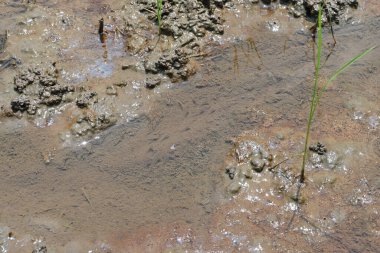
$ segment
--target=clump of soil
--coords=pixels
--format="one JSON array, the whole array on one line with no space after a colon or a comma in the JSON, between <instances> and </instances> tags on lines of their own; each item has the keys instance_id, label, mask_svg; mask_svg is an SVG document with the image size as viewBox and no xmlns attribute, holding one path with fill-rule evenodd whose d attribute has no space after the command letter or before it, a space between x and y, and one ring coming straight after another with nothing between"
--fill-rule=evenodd
<instances>
[{"instance_id":1,"label":"clump of soil","mask_svg":"<svg viewBox=\"0 0 380 253\"><path fill-rule=\"evenodd\" d=\"M295 17L305 17L312 20L316 20L318 16L318 7L320 3L324 9L323 16L323 22L334 22L338 23L347 19L345 16L349 8L358 8L358 0L324 0L326 1L318 0L266 0L261 2L267 7L275 7L277 4L286 5L288 9L289 13Z\"/></svg>"},{"instance_id":2,"label":"clump of soil","mask_svg":"<svg viewBox=\"0 0 380 253\"><path fill-rule=\"evenodd\" d=\"M10 101L10 108L2 107L7 116L16 116L21 117L25 113L35 118L45 114L45 111L58 110L65 105L73 105L71 116L73 123L71 129L74 135L85 135L91 132L104 129L114 124L116 121L110 102L103 97L99 97L97 93L89 88L84 86L76 87L72 85L63 84L58 78L59 72L53 65L49 67L34 66L20 70L16 75L13 82L14 89L19 95Z\"/></svg>"},{"instance_id":3,"label":"clump of soil","mask_svg":"<svg viewBox=\"0 0 380 253\"><path fill-rule=\"evenodd\" d=\"M323 155L327 152L327 148L324 145L319 142L317 144L313 145L310 146L309 149L311 151L318 154L319 155Z\"/></svg>"},{"instance_id":4,"label":"clump of soil","mask_svg":"<svg viewBox=\"0 0 380 253\"><path fill-rule=\"evenodd\" d=\"M75 91L74 87L70 85L64 85L58 82L57 75L57 71L54 67L45 69L37 67L33 67L20 71L14 78L14 90L20 95L11 101L11 107L14 112L26 112L31 115L36 115L37 109L43 106L58 106L63 102L67 101L66 95Z\"/></svg>"},{"instance_id":5,"label":"clump of soil","mask_svg":"<svg viewBox=\"0 0 380 253\"><path fill-rule=\"evenodd\" d=\"M341 21L346 20L344 16L348 8L358 8L358 0L327 0L329 1L324 1L325 3L324 7L323 20L325 22L329 21L338 23ZM314 19L317 19L318 13L318 8L319 4L323 5L323 1L307 0L292 0L288 2L290 2L289 9L290 14L294 15L295 17L299 17L303 16Z\"/></svg>"},{"instance_id":6,"label":"clump of soil","mask_svg":"<svg viewBox=\"0 0 380 253\"><path fill-rule=\"evenodd\" d=\"M233 155L232 159L228 160L225 172L228 176L227 183L227 191L231 194L237 194L245 187L251 184L251 181L260 181L270 176L272 184L270 187L274 189L277 194L281 195L285 194L290 196L291 199L296 200L297 198L295 190L297 182L296 171L285 163L289 159L282 157L284 156L269 151L269 149L260 144L256 141L251 139L240 139L235 143L235 147L233 150Z\"/></svg>"},{"instance_id":7,"label":"clump of soil","mask_svg":"<svg viewBox=\"0 0 380 253\"><path fill-rule=\"evenodd\" d=\"M202 55L202 48L208 40L206 37L210 34L216 34L220 35L224 33L223 20L217 11L223 8L229 1L212 1L186 0L177 1L169 0L163 2L162 22L160 30L163 41L169 38L176 40L172 46L163 52L156 52L156 47L152 46L144 62L145 72L155 74L162 73L170 77L172 81L185 80L190 76L196 72L191 63L191 58L198 55ZM148 18L154 22L157 22L156 9L156 1L148 0L138 0L140 12L146 14ZM151 88L156 85L147 85Z\"/></svg>"},{"instance_id":8,"label":"clump of soil","mask_svg":"<svg viewBox=\"0 0 380 253\"><path fill-rule=\"evenodd\" d=\"M75 122L72 127L72 132L76 135L82 136L92 132L105 129L112 125L116 123L117 119L113 111L111 106L106 99L99 97L97 93L82 87L76 99L76 105L78 109L74 110L72 116Z\"/></svg>"},{"instance_id":9,"label":"clump of soil","mask_svg":"<svg viewBox=\"0 0 380 253\"><path fill-rule=\"evenodd\" d=\"M197 37L204 37L207 31L218 34L223 34L224 30L222 25L223 21L220 16L214 14L215 8L223 8L224 4L230 1L210 1L188 0L183 0L177 1L173 0L163 1L162 23L161 26L161 33L167 35L175 37L173 38L178 38L187 33L191 33ZM156 12L156 1L142 0L137 1L140 5L140 11L147 14L148 18L156 22L157 21Z\"/></svg>"}]
</instances>

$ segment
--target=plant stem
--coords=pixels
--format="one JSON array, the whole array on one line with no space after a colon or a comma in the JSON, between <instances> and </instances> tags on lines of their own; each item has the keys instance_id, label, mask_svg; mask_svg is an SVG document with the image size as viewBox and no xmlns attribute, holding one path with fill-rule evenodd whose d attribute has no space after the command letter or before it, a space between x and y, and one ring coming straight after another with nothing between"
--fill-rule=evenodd
<instances>
[{"instance_id":1,"label":"plant stem","mask_svg":"<svg viewBox=\"0 0 380 253\"><path fill-rule=\"evenodd\" d=\"M317 32L318 36L317 45L317 63L315 68L315 72L313 92L309 115L308 118L307 129L305 138L305 142L302 162L300 179L300 183L304 183L305 177L305 171L306 161L308 153L308 146L310 134L310 131L316 106L317 106L318 83L319 77L319 73L321 61L322 43L322 9L321 5L319 5L318 16L318 25Z\"/></svg>"}]
</instances>

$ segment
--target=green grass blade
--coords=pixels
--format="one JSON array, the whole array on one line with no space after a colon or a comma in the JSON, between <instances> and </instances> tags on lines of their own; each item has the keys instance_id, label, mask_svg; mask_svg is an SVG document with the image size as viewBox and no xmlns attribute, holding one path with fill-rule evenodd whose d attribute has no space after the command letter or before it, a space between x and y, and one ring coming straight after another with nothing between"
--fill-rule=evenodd
<instances>
[{"instance_id":1,"label":"green grass blade","mask_svg":"<svg viewBox=\"0 0 380 253\"><path fill-rule=\"evenodd\" d=\"M333 76L331 76L329 80L328 80L324 86L325 87L327 87L327 85L337 78L338 74L339 75L346 69L358 60L364 56L372 51L376 46L374 46L364 51L366 52L361 53L347 62L340 68L335 72Z\"/></svg>"}]
</instances>

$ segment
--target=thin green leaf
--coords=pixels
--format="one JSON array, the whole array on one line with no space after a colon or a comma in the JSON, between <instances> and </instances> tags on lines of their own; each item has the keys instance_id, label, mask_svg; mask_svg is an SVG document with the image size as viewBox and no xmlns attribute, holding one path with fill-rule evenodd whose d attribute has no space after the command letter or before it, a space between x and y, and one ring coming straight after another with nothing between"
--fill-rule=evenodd
<instances>
[{"instance_id":1,"label":"thin green leaf","mask_svg":"<svg viewBox=\"0 0 380 253\"><path fill-rule=\"evenodd\" d=\"M322 89L324 91L330 83L334 80L345 70L358 60L366 55L372 51L377 46L374 46L368 49L364 52L361 53L347 62L333 74L325 84Z\"/></svg>"},{"instance_id":2,"label":"thin green leaf","mask_svg":"<svg viewBox=\"0 0 380 253\"><path fill-rule=\"evenodd\" d=\"M315 112L316 107L319 103L319 101L321 97L326 90L328 85L333 81L344 71L358 60L366 55L372 51L377 47L375 46L372 47L361 53L356 56L348 61L339 68L326 82L322 87L319 93L318 95L317 93L316 105L314 109Z\"/></svg>"}]
</instances>

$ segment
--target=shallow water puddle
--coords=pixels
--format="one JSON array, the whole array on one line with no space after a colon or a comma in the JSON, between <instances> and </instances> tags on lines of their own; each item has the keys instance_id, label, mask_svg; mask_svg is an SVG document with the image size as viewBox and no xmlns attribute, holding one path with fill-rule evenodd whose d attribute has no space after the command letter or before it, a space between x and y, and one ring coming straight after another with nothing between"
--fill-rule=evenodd
<instances>
[{"instance_id":1,"label":"shallow water puddle","mask_svg":"<svg viewBox=\"0 0 380 253\"><path fill-rule=\"evenodd\" d=\"M96 30L99 17L92 15L108 8L120 9L122 4L105 1L93 3L75 1L73 10L66 9L68 3L60 2L48 5L51 9L36 8L45 23L55 19L54 15L62 10L76 22L74 26L87 31L68 28L61 40L63 50L61 67L67 72L62 78L77 85L85 83L101 95L111 91L106 86L127 80L127 87L116 86L118 95L108 95L104 99L119 116L117 123L107 129L75 139L70 128L76 122L75 108L69 104L57 115L53 113L51 126L35 127L30 119L1 118L0 145L1 175L0 245L12 251L30 252L34 249L58 252L172 252L187 250L191 252L292 252L296 249L300 252L351 252L375 252L379 239L378 223L379 217L379 140L378 136L379 100L378 78L380 74L379 50L374 51L337 80L322 100L313 132L312 143L321 141L329 151L323 158L313 153L307 170L308 182L301 192L305 202L298 208L292 199L294 194L292 178L296 177L301 148L314 66L309 32L299 20L289 20L283 12L251 18L257 10L243 9L233 17L226 13L226 36L213 36L213 47L207 50L210 56L198 62L198 72L186 82L171 84L165 78L157 89L147 90L144 86L145 73L119 67L137 59L122 51L123 42L110 36L107 46L109 61L105 62L103 56L104 49L98 40ZM327 76L343 62L380 40L378 17L369 17L360 23L336 27L335 35L338 42L323 71L323 76ZM235 161L235 143L254 141L274 155L276 163L284 161L276 170L250 173L243 172L248 161ZM20 30L17 36L36 39L37 55L26 58L26 64L57 53L56 48L44 53L44 46L56 43L41 39L42 30L36 25ZM13 77L13 69L5 69L1 74L1 101L9 101L13 89L9 82ZM9 8L11 12L20 9L20 14L12 19L5 14L1 22L7 25L14 24L13 19L25 19L22 5ZM225 172L225 167L234 160L240 173L233 181ZM23 43L9 45L8 51L22 54ZM232 189L229 184L238 179L238 186ZM31 32L38 33L36 37L26 37ZM87 8L89 13L83 14L82 8Z\"/></svg>"}]
</instances>

